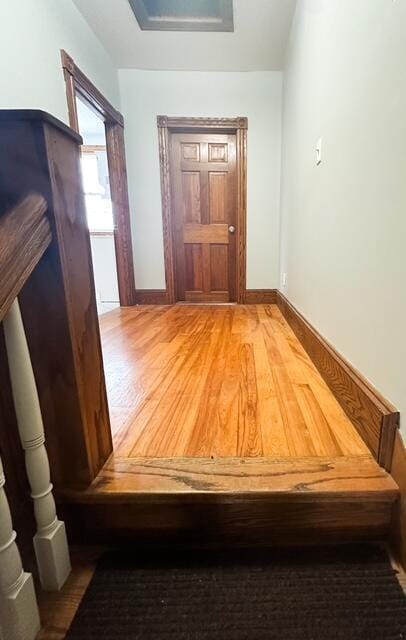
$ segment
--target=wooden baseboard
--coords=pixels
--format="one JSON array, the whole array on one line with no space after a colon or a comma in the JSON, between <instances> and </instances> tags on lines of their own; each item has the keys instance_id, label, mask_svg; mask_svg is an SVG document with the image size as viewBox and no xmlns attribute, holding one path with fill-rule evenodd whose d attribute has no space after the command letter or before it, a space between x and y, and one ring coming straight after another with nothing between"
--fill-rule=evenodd
<instances>
[{"instance_id":1,"label":"wooden baseboard","mask_svg":"<svg viewBox=\"0 0 406 640\"><path fill-rule=\"evenodd\" d=\"M277 297L279 308L309 355L338 401L381 466L387 470L391 468L394 445L399 423L399 414L395 407L381 396L373 386L317 332L279 291Z\"/></svg>"},{"instance_id":2,"label":"wooden baseboard","mask_svg":"<svg viewBox=\"0 0 406 640\"><path fill-rule=\"evenodd\" d=\"M147 305L162 305L169 304L168 292L164 289L137 289L135 295L136 304Z\"/></svg>"},{"instance_id":3,"label":"wooden baseboard","mask_svg":"<svg viewBox=\"0 0 406 640\"><path fill-rule=\"evenodd\" d=\"M169 304L169 298L167 290L153 289L138 289L135 294L136 304L143 304L160 305ZM277 289L251 289L244 292L244 304L277 304Z\"/></svg>"},{"instance_id":4,"label":"wooden baseboard","mask_svg":"<svg viewBox=\"0 0 406 640\"><path fill-rule=\"evenodd\" d=\"M391 542L394 555L405 571L406 569L406 451L404 443L400 433L396 433L391 474L399 488L400 494L400 498L396 504L393 512L392 531Z\"/></svg>"},{"instance_id":5,"label":"wooden baseboard","mask_svg":"<svg viewBox=\"0 0 406 640\"><path fill-rule=\"evenodd\" d=\"M277 304L277 289L249 289L245 291L244 298L244 304Z\"/></svg>"}]
</instances>

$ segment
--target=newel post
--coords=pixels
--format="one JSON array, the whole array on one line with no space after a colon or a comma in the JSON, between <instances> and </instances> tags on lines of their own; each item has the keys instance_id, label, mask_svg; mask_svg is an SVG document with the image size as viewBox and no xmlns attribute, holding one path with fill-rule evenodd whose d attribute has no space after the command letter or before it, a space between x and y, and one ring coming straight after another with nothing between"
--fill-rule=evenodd
<instances>
[{"instance_id":1,"label":"newel post","mask_svg":"<svg viewBox=\"0 0 406 640\"><path fill-rule=\"evenodd\" d=\"M10 510L4 488L5 480L2 462L0 457L0 620L1 624L0 635L1 640L34 640L40 629L40 622L33 581L31 574L24 572L19 552L16 543L16 534L13 528Z\"/></svg>"},{"instance_id":2,"label":"newel post","mask_svg":"<svg viewBox=\"0 0 406 640\"><path fill-rule=\"evenodd\" d=\"M16 298L4 320L4 330L12 390L20 438L25 454L26 469L34 505L34 510L37 526L37 531L34 537L34 545L41 583L45 590L59 590L66 580L71 569L65 526L57 517L50 476L50 468L46 450L43 424L38 395L19 306Z\"/></svg>"},{"instance_id":3,"label":"newel post","mask_svg":"<svg viewBox=\"0 0 406 640\"><path fill-rule=\"evenodd\" d=\"M48 248L19 294L19 301L39 395L53 480L58 490L73 486L85 488L94 480L113 450L103 366L92 266L91 249L80 170L80 146L83 140L77 133L49 114L36 110L0 110L0 219L3 211L11 209L29 193L36 192L45 198L47 206L47 217L52 235Z\"/></svg>"}]
</instances>

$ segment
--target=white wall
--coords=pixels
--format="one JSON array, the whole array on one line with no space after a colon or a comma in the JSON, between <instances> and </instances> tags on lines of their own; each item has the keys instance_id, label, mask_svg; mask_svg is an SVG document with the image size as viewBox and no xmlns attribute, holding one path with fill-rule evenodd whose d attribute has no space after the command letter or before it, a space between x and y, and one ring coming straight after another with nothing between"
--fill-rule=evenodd
<instances>
[{"instance_id":1,"label":"white wall","mask_svg":"<svg viewBox=\"0 0 406 640\"><path fill-rule=\"evenodd\" d=\"M63 121L68 122L68 117L65 87L60 58L60 49L65 49L96 85L115 106L119 107L119 95L117 73L108 55L71 0L0 0L0 108L38 108L49 112Z\"/></svg>"},{"instance_id":2,"label":"white wall","mask_svg":"<svg viewBox=\"0 0 406 640\"><path fill-rule=\"evenodd\" d=\"M174 72L119 70L122 111L126 125L126 148L134 248L136 283L137 288L165 288L162 229L162 220L157 128L156 115L226 117L247 116L249 120L248 129L248 215L247 284L249 288L271 288L279 286L279 222L280 176L281 90L282 75L278 72L221 73L217 72Z\"/></svg>"},{"instance_id":3,"label":"white wall","mask_svg":"<svg viewBox=\"0 0 406 640\"><path fill-rule=\"evenodd\" d=\"M281 274L287 273L286 294L311 323L389 399L406 415L406 72L406 3L401 0L299 0L290 40L284 84L281 256ZM320 167L315 166L315 145L319 136L323 136L323 158ZM404 416L402 429L406 434L406 420Z\"/></svg>"}]
</instances>

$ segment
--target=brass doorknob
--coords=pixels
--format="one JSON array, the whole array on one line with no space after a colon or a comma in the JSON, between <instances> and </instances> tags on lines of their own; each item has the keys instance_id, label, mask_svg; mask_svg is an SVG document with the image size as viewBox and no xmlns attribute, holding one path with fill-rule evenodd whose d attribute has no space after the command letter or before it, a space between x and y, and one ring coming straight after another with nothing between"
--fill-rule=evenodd
<instances>
[{"instance_id":1,"label":"brass doorknob","mask_svg":"<svg viewBox=\"0 0 406 640\"><path fill-rule=\"evenodd\" d=\"M228 227L229 232L233 234L235 231L235 227L231 225L231 226Z\"/></svg>"}]
</instances>

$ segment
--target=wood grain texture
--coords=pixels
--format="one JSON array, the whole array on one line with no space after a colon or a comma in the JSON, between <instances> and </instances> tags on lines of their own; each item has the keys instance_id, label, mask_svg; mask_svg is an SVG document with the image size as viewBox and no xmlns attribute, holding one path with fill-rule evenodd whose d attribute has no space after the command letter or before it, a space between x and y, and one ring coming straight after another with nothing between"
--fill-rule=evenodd
<instances>
[{"instance_id":1,"label":"wood grain texture","mask_svg":"<svg viewBox=\"0 0 406 640\"><path fill-rule=\"evenodd\" d=\"M359 433L380 464L389 471L391 467L394 443L399 424L399 414L394 406L382 397L376 389L351 365L314 329L282 294L278 291L278 304L280 309L338 401L357 429Z\"/></svg>"},{"instance_id":2,"label":"wood grain texture","mask_svg":"<svg viewBox=\"0 0 406 640\"><path fill-rule=\"evenodd\" d=\"M164 289L137 289L135 298L136 304L141 305L162 305L169 304L168 297L168 292Z\"/></svg>"},{"instance_id":3,"label":"wood grain texture","mask_svg":"<svg viewBox=\"0 0 406 640\"><path fill-rule=\"evenodd\" d=\"M106 148L109 172L109 179L114 221L114 236L117 267L117 274L120 304L124 306L131 306L135 304L135 283L129 203L123 127L119 124L107 121L105 125L106 129Z\"/></svg>"},{"instance_id":4,"label":"wood grain texture","mask_svg":"<svg viewBox=\"0 0 406 640\"><path fill-rule=\"evenodd\" d=\"M184 225L183 230L183 243L195 243L199 244L203 243L224 244L229 244L229 234L227 224L206 225L189 223Z\"/></svg>"},{"instance_id":5,"label":"wood grain texture","mask_svg":"<svg viewBox=\"0 0 406 640\"><path fill-rule=\"evenodd\" d=\"M287 323L276 305L222 306L177 305L116 310L101 318L104 359L116 454L123 457L214 456L323 456L356 455L367 453L367 448L324 382Z\"/></svg>"},{"instance_id":6,"label":"wood grain texture","mask_svg":"<svg viewBox=\"0 0 406 640\"><path fill-rule=\"evenodd\" d=\"M236 503L184 504L127 504L125 500L120 504L72 504L63 510L64 521L68 524L69 538L80 543L90 540L105 544L127 541L138 549L177 546L199 548L237 548L297 546L387 539L393 504L382 500L376 500L365 503L363 499L357 500L296 503L289 499L279 502Z\"/></svg>"},{"instance_id":7,"label":"wood grain texture","mask_svg":"<svg viewBox=\"0 0 406 640\"><path fill-rule=\"evenodd\" d=\"M62 63L65 82L68 109L69 121L70 125L74 131L79 132L79 124L78 111L76 99L76 95L75 80L73 74L74 67L73 62L69 56L67 56L66 52L61 51Z\"/></svg>"},{"instance_id":8,"label":"wood grain texture","mask_svg":"<svg viewBox=\"0 0 406 640\"><path fill-rule=\"evenodd\" d=\"M180 192L171 185L170 154L172 136L180 132L185 134L194 132L217 134L234 134L236 141L236 152L235 156L237 177L236 210L236 230L230 255L230 259L236 268L235 289L230 299L243 303L246 283L246 218L247 134L248 120L244 118L188 118L157 116L160 163L161 173L162 216L163 222L164 249L166 286L168 293L169 303L174 304L177 299L175 283L175 271L179 278L179 269L175 269L175 240L173 231L174 223L173 199L175 193ZM214 144L208 155L208 159L217 164L217 168L220 174L226 158L230 157ZM193 148L190 144L183 159L190 161L193 157ZM227 299L226 294L216 293L212 300L223 301ZM190 292L186 299L193 301L197 298L197 292ZM208 263L207 250L205 255L200 258L201 264ZM210 192L209 180L207 185L203 184L203 193ZM211 184L212 193L215 193L219 185ZM207 291L202 297L202 302L209 299ZM208 169L211 162L206 162ZM213 210L220 210L216 205Z\"/></svg>"},{"instance_id":9,"label":"wood grain texture","mask_svg":"<svg viewBox=\"0 0 406 640\"><path fill-rule=\"evenodd\" d=\"M216 301L227 302L236 300L236 207L237 203L236 162L236 136L213 132L209 133L193 132L195 133L172 133L170 140L170 169L173 217L171 229L174 243L175 275L175 285L176 301Z\"/></svg>"},{"instance_id":10,"label":"wood grain texture","mask_svg":"<svg viewBox=\"0 0 406 640\"><path fill-rule=\"evenodd\" d=\"M278 459L239 459L205 460L193 459L149 460L113 459L91 488L82 492L72 491L64 494L64 517L68 524L71 538L79 541L89 539L106 542L126 537L140 547L173 544L202 547L296 545L385 538L388 534L394 503L398 495L396 485L387 473L378 466L371 455L348 458Z\"/></svg>"},{"instance_id":11,"label":"wood grain texture","mask_svg":"<svg viewBox=\"0 0 406 640\"><path fill-rule=\"evenodd\" d=\"M236 301L241 304L244 303L244 293L246 290L246 275L247 269L246 265L247 235L247 133L248 121L236 130L237 152L237 220L236 239L237 253L236 257L237 265L237 282Z\"/></svg>"},{"instance_id":12,"label":"wood grain texture","mask_svg":"<svg viewBox=\"0 0 406 640\"><path fill-rule=\"evenodd\" d=\"M53 194L53 205L52 210L55 217L58 244L66 294L68 301L67 308L71 341L76 369L76 376L85 432L86 450L89 460L91 475L96 474L110 454L112 446L107 402L93 277L90 238L85 222L86 216L83 199L79 197L81 186L79 158L79 150L77 146L73 146L68 138L55 136L53 130L46 128L45 137L48 153L48 163Z\"/></svg>"},{"instance_id":13,"label":"wood grain texture","mask_svg":"<svg viewBox=\"0 0 406 640\"><path fill-rule=\"evenodd\" d=\"M399 488L400 494L400 498L395 507L393 515L391 542L392 540L392 547L395 557L400 563L404 570L406 570L406 451L403 440L399 432L396 435L391 473Z\"/></svg>"},{"instance_id":14,"label":"wood grain texture","mask_svg":"<svg viewBox=\"0 0 406 640\"><path fill-rule=\"evenodd\" d=\"M70 124L75 131L79 132L79 126L76 101L77 95L88 104L92 110L97 112L105 124L106 142L106 148L109 170L110 191L113 209L114 225L114 234L120 304L124 306L130 306L135 304L135 282L131 233L129 204L124 139L124 121L122 116L110 103L63 49L61 57L65 80Z\"/></svg>"},{"instance_id":15,"label":"wood grain texture","mask_svg":"<svg viewBox=\"0 0 406 640\"><path fill-rule=\"evenodd\" d=\"M146 458L120 458L116 455L109 460L88 490L70 493L72 501L92 503L122 502L124 496L127 503L160 503L187 502L192 496L195 503L244 502L265 499L270 502L289 498L290 502L334 501L341 501L357 499L394 502L398 496L398 488L392 477L378 465L370 454L355 457L342 456L335 458L314 457L310 458L162 458L158 459Z\"/></svg>"},{"instance_id":16,"label":"wood grain texture","mask_svg":"<svg viewBox=\"0 0 406 640\"><path fill-rule=\"evenodd\" d=\"M36 190L47 202L47 215L52 231L52 241L20 293L19 299L39 394L54 482L58 485L74 480L85 485L95 476L111 452L112 446L102 364L100 340L91 263L90 241L85 219L84 202L80 182L79 148L80 138L75 132L42 112L18 111L0 111L0 132L2 143L0 150L0 212L11 208L29 193Z\"/></svg>"},{"instance_id":17,"label":"wood grain texture","mask_svg":"<svg viewBox=\"0 0 406 640\"><path fill-rule=\"evenodd\" d=\"M162 215L164 254L165 277L166 287L168 294L168 300L170 304L176 303L175 286L174 249L172 231L172 214L171 191L170 167L169 160L170 151L169 138L169 132L166 125L160 126L158 116L158 130L159 150Z\"/></svg>"},{"instance_id":18,"label":"wood grain texture","mask_svg":"<svg viewBox=\"0 0 406 640\"><path fill-rule=\"evenodd\" d=\"M90 102L93 109L97 111L102 118L109 121L114 122L124 127L124 121L122 116L97 88L76 64L71 56L65 50L61 50L61 56L62 68L67 74L73 78L75 89ZM71 95L67 93L68 101L68 107L72 108L73 101ZM74 130L78 131L73 122L72 114L69 113L71 126Z\"/></svg>"},{"instance_id":19,"label":"wood grain texture","mask_svg":"<svg viewBox=\"0 0 406 640\"><path fill-rule=\"evenodd\" d=\"M193 117L178 117L158 116L157 119L158 127L163 128L171 128L174 130L186 128L191 129L203 129L216 130L221 129L225 130L248 129L248 118L244 117L230 118L215 118Z\"/></svg>"},{"instance_id":20,"label":"wood grain texture","mask_svg":"<svg viewBox=\"0 0 406 640\"><path fill-rule=\"evenodd\" d=\"M59 496L71 539L107 542L127 539L139 547L166 545L204 547L305 544L362 540L387 537L398 490L392 478L376 463L288 325L276 305L170 305L113 311L102 322L103 344L116 451L89 488L83 491L65 489Z\"/></svg>"},{"instance_id":21,"label":"wood grain texture","mask_svg":"<svg viewBox=\"0 0 406 640\"><path fill-rule=\"evenodd\" d=\"M277 289L249 289L245 291L244 298L244 304L277 304Z\"/></svg>"},{"instance_id":22,"label":"wood grain texture","mask_svg":"<svg viewBox=\"0 0 406 640\"><path fill-rule=\"evenodd\" d=\"M0 322L4 318L10 307L46 250L51 241L51 228L46 216L47 204L44 198L38 194L30 194L16 206L0 217Z\"/></svg>"}]
</instances>

